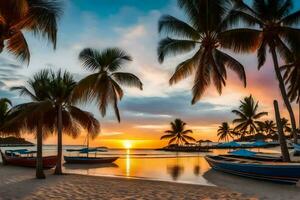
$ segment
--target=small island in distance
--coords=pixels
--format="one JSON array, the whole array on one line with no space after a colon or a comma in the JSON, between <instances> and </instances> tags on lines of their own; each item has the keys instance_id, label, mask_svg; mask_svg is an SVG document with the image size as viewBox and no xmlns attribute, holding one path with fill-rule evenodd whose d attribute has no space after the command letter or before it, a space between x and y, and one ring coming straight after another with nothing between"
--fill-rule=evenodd
<instances>
[{"instance_id":1,"label":"small island in distance","mask_svg":"<svg viewBox=\"0 0 300 200\"><path fill-rule=\"evenodd\" d=\"M30 142L25 140L24 138L12 137L0 137L0 147L4 147L11 146L9 147L25 146L34 146L34 144Z\"/></svg>"}]
</instances>

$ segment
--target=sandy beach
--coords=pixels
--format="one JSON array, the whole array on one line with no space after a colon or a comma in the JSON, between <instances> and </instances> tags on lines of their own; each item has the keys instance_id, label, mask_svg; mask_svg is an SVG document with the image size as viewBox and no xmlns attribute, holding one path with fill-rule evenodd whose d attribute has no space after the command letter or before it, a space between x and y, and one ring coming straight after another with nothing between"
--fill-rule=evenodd
<instances>
[{"instance_id":1,"label":"sandy beach","mask_svg":"<svg viewBox=\"0 0 300 200\"><path fill-rule=\"evenodd\" d=\"M77 200L82 199L153 199L229 199L235 200L250 199L257 199L250 196L239 193L228 189L217 187L173 183L157 181L143 180L123 178L99 177L69 174L62 176L51 175L52 171L47 171L47 179L43 180L38 180L34 179L34 170L30 169L8 166L0 166L0 200L13 199L67 199Z\"/></svg>"}]
</instances>

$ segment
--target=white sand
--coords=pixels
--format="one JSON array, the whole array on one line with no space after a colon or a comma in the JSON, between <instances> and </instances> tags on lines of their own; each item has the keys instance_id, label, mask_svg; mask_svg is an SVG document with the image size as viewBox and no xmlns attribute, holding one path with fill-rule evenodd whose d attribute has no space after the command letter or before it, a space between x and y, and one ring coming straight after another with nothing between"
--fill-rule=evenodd
<instances>
[{"instance_id":1,"label":"white sand","mask_svg":"<svg viewBox=\"0 0 300 200\"><path fill-rule=\"evenodd\" d=\"M47 199L56 199L54 200L67 199L75 200L84 199L140 199L158 199L185 199L189 200L198 199L226 199L231 200L254 199L240 193L234 192L232 190L219 187L215 187L173 183L156 181L143 180L120 178L98 177L78 175L67 175L59 176L51 175L52 171L47 171L47 179L43 180L34 179L35 171L31 169L8 166L0 166L0 200L13 199L34 199L38 200Z\"/></svg>"}]
</instances>

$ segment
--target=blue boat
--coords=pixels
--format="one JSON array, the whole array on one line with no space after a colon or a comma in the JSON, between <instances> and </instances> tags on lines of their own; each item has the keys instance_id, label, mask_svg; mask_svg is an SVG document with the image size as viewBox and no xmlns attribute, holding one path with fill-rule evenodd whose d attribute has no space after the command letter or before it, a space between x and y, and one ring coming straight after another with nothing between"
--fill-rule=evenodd
<instances>
[{"instance_id":1,"label":"blue boat","mask_svg":"<svg viewBox=\"0 0 300 200\"><path fill-rule=\"evenodd\" d=\"M231 157L221 156L209 156L204 156L206 160L213 169L227 173L246 177L263 180L276 182L281 183L295 184L299 181L300 177L300 164L298 163L273 162L260 161L247 159L243 159Z\"/></svg>"},{"instance_id":2,"label":"blue boat","mask_svg":"<svg viewBox=\"0 0 300 200\"><path fill-rule=\"evenodd\" d=\"M294 149L294 156L300 156L300 145L299 144L295 144L293 143L292 145Z\"/></svg>"},{"instance_id":3,"label":"blue boat","mask_svg":"<svg viewBox=\"0 0 300 200\"><path fill-rule=\"evenodd\" d=\"M240 158L245 158L253 160L264 161L282 162L282 158L280 154L270 153L264 153L256 152L244 149L241 149L237 150L228 152L228 155L221 155L224 156Z\"/></svg>"}]
</instances>

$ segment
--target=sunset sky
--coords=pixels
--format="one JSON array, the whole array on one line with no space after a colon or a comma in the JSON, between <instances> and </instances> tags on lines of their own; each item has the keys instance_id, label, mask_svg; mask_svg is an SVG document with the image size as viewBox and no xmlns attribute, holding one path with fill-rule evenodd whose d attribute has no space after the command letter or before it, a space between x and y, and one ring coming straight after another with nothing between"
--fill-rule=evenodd
<instances>
[{"instance_id":1,"label":"sunset sky","mask_svg":"<svg viewBox=\"0 0 300 200\"><path fill-rule=\"evenodd\" d=\"M169 122L176 118L180 118L187 123L189 128L194 131L193 136L197 139L204 139L217 140L216 133L217 127L224 121L230 122L235 118L231 111L239 105L239 100L245 96L251 94L259 101L261 110L268 111L270 115L264 119L273 119L272 101L276 99L280 100L280 106L286 116L271 61L269 56L264 67L258 72L256 55L243 55L231 54L245 66L247 78L247 88L244 88L236 75L230 72L228 76L227 85L224 89L222 96L218 95L214 87L209 88L201 101L192 106L190 102L192 98L190 90L192 78L183 81L174 86L170 87L168 81L177 64L187 58L190 54L169 58L162 64L158 64L156 52L159 39L164 36L158 34L157 25L159 17L163 14L170 14L184 20L184 13L177 8L176 0L65 0L64 13L59 24L58 41L56 52L43 40L33 38L31 34L26 34L31 51L31 61L29 66L23 65L6 53L0 54L0 95L8 97L16 104L27 101L27 99L9 91L10 86L24 85L27 79L42 68L49 67L53 69L63 68L73 73L77 80L88 74L80 65L78 55L81 50L86 47L101 49L108 47L120 47L128 52L135 59L123 68L124 71L129 71L137 75L142 81L144 85L144 91L125 88L126 94L119 106L121 113L121 123L119 124L113 114L109 113L105 118L100 117L99 112L93 102L80 106L94 113L101 123L101 135L93 141L91 145L102 145L110 147L121 147L129 140L135 148L148 148L164 146L168 142L158 140L165 130L169 128ZM82 134L78 139L64 138L64 144L83 144L86 134ZM56 137L50 137L44 142L48 144L56 144ZM298 107L293 105L297 119L298 119ZM25 136L29 140L34 141L33 136ZM298 9L300 5L296 5Z\"/></svg>"}]
</instances>

